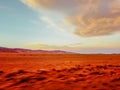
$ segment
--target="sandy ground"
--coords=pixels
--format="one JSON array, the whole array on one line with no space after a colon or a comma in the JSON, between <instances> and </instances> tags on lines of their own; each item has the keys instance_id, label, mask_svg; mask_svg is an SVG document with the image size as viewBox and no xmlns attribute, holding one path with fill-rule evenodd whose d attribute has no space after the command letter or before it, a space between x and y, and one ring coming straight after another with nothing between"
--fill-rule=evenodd
<instances>
[{"instance_id":1,"label":"sandy ground","mask_svg":"<svg viewBox=\"0 0 120 90\"><path fill-rule=\"evenodd\" d=\"M120 90L120 55L115 54L109 55L95 54L97 55L89 55L69 54L27 54L23 53L19 54L1 53L0 56L0 90Z\"/></svg>"}]
</instances>

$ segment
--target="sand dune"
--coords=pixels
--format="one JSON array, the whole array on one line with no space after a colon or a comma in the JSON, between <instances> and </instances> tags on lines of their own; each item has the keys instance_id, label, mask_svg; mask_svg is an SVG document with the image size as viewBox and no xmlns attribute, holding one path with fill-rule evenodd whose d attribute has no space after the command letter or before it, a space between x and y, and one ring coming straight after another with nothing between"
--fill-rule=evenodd
<instances>
[{"instance_id":1,"label":"sand dune","mask_svg":"<svg viewBox=\"0 0 120 90\"><path fill-rule=\"evenodd\" d=\"M32 55L30 54L0 54L0 90L120 90L120 55L90 55L64 54L59 54L51 55L45 54L41 55L37 54Z\"/></svg>"}]
</instances>

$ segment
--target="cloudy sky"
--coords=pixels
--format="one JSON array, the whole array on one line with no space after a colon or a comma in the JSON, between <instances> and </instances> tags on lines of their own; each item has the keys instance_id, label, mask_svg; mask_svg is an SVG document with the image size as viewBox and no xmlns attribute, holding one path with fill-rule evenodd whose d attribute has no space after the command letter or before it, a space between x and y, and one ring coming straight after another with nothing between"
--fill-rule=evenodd
<instances>
[{"instance_id":1,"label":"cloudy sky","mask_svg":"<svg viewBox=\"0 0 120 90\"><path fill-rule=\"evenodd\" d=\"M58 49L61 50L65 50L78 52L83 53L120 53L120 0L0 0L0 46L6 47L19 48L37 49L54 50Z\"/></svg>"}]
</instances>

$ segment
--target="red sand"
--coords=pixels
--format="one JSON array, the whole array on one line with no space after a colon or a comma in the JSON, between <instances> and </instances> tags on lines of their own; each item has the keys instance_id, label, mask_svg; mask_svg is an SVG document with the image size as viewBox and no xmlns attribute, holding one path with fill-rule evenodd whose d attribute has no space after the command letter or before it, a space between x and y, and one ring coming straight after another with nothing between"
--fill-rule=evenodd
<instances>
[{"instance_id":1,"label":"red sand","mask_svg":"<svg viewBox=\"0 0 120 90\"><path fill-rule=\"evenodd\" d=\"M89 55L69 54L24 54L26 53L18 54L13 54L7 53L9 54L3 53L5 54L0 54L0 90L120 90L120 55L115 54L109 55L95 54L97 55Z\"/></svg>"}]
</instances>

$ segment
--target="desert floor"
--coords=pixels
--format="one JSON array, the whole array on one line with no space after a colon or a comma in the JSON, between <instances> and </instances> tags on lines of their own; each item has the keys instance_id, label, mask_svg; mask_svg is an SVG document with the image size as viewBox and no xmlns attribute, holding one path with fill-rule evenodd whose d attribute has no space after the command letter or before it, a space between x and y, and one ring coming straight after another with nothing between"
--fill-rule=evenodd
<instances>
[{"instance_id":1,"label":"desert floor","mask_svg":"<svg viewBox=\"0 0 120 90\"><path fill-rule=\"evenodd\" d=\"M19 54L12 53L14 54L6 53L1 53L0 56L0 90L120 90L120 55L114 54L109 55L105 54L88 55L76 54L27 54L23 53Z\"/></svg>"}]
</instances>

